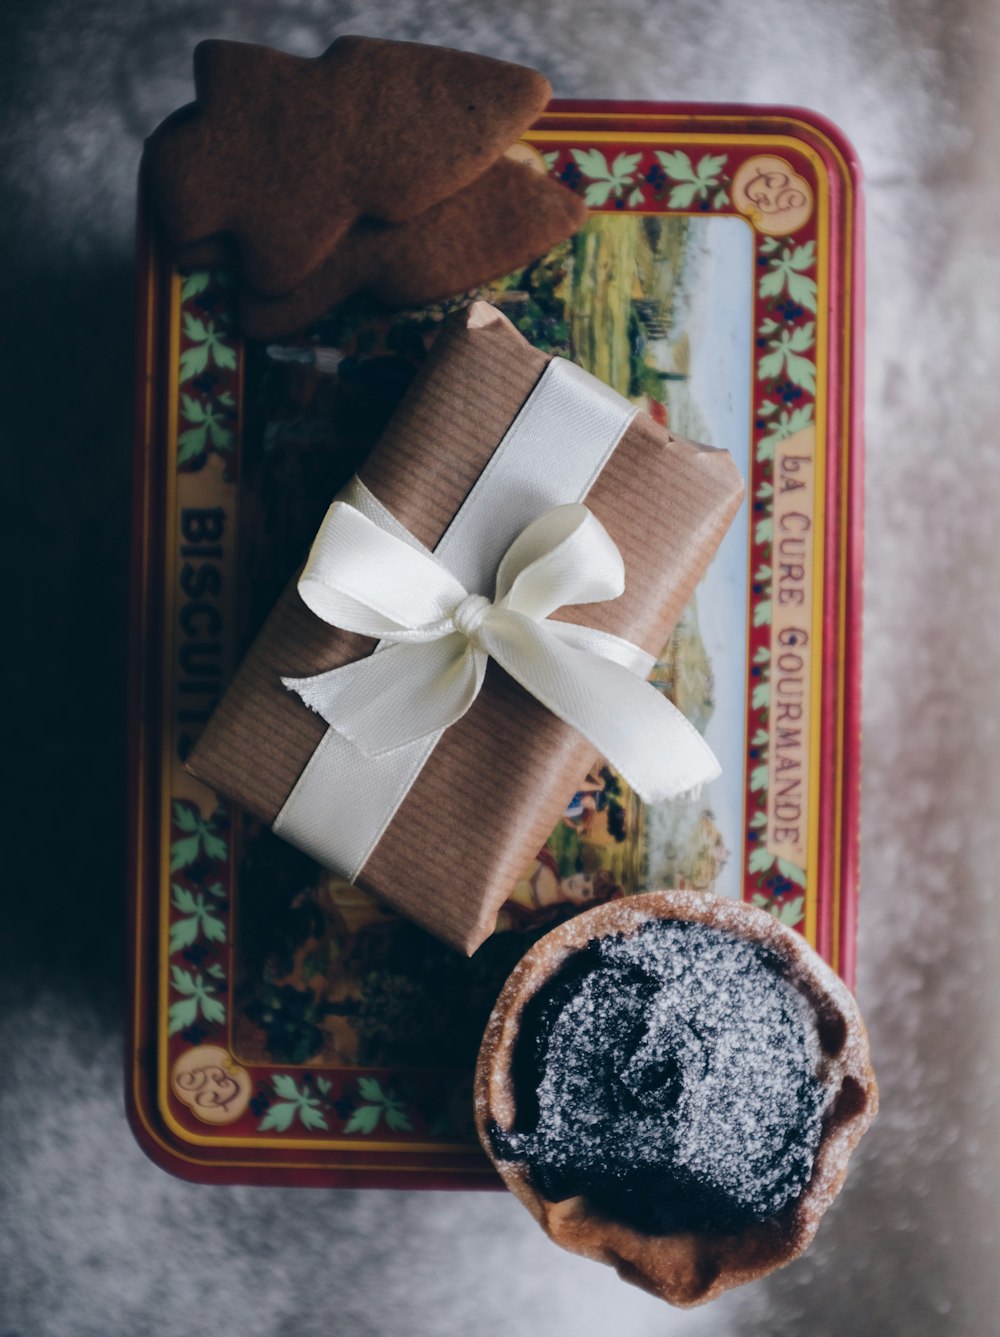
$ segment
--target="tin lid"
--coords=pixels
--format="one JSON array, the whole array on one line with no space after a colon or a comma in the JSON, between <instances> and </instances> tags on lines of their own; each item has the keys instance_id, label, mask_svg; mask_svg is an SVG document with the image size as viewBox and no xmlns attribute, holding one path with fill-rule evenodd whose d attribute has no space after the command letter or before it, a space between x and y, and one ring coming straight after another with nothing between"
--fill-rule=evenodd
<instances>
[{"instance_id":1,"label":"tin lid","mask_svg":"<svg viewBox=\"0 0 1000 1337\"><path fill-rule=\"evenodd\" d=\"M469 1093L479 1034L503 980L532 939L579 908L663 883L743 897L799 929L848 983L853 976L856 899L860 557L860 207L857 168L848 145L823 119L787 108L555 102L524 141L542 167L584 195L592 218L578 238L485 292L536 345L570 356L687 435L729 448L748 481L748 502L658 662L655 679L705 732L722 760L726 777L698 803L644 809L617 775L599 765L501 911L500 929L467 963L358 892L323 875L261 827L216 802L182 765L245 646L296 566L332 492L358 466L431 344L447 305L385 318L360 301L336 310L295 346L308 360L280 360L232 333L232 293L223 270L173 274L142 227L136 465L132 792L133 1128L151 1155L180 1175L211 1181L475 1186L497 1182L475 1139ZM437 817L441 842L461 842L444 809Z\"/></svg>"}]
</instances>

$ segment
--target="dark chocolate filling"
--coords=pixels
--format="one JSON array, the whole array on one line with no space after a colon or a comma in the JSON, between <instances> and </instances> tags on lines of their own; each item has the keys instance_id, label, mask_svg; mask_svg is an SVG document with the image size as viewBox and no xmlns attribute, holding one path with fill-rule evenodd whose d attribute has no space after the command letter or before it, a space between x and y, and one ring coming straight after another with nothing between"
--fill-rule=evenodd
<instances>
[{"instance_id":1,"label":"dark chocolate filling","mask_svg":"<svg viewBox=\"0 0 1000 1337\"><path fill-rule=\"evenodd\" d=\"M596 939L571 956L525 1007L512 1063L517 1119L509 1132L491 1125L491 1142L498 1159L527 1162L532 1183L551 1202L581 1194L605 1214L654 1235L687 1230L731 1232L776 1215L801 1193L809 1178L821 1135L826 1093L817 1071L821 1054L814 1010L787 977L782 960L762 946L697 922L650 920L634 934Z\"/></svg>"}]
</instances>

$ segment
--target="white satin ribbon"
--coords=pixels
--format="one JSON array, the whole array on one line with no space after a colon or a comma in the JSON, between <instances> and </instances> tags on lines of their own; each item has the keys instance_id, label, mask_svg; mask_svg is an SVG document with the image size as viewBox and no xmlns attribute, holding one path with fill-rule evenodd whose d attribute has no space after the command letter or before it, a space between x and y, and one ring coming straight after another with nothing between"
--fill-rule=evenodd
<instances>
[{"instance_id":1,"label":"white satin ribbon","mask_svg":"<svg viewBox=\"0 0 1000 1337\"><path fill-rule=\"evenodd\" d=\"M624 675L632 691L657 694L640 676L652 665L647 656L617 637L604 638L605 647L621 646L621 658L594 656L592 642L582 646L574 635L601 636L589 629L545 619L560 603L546 605L524 569L517 597L540 613L494 606L511 593L521 571L544 554L521 546L516 568L511 560L502 587L497 579L505 551L545 512L564 503L582 501L609 459L637 409L614 391L567 360L552 359L431 556L356 476L335 501L371 521L371 528L346 520L354 538L377 545L380 556L369 572L378 585L371 607L363 562L350 561L349 589L329 594L383 639L371 657L313 680L295 680L309 694L310 682L345 674L335 691L360 712L347 727L358 730L368 746L390 750L366 751L340 731L345 721L335 716L274 822L274 830L349 881L355 881L436 746L442 731L439 729L392 747L392 740L414 735L423 726L407 723L400 733L396 696L418 691L416 680L387 671L402 650L423 650L422 698L432 664L450 670L464 693L493 649L484 643L517 615L517 635L501 636L507 669L517 678L526 654L544 692L555 679L565 686L563 667L575 653L594 659L600 676L615 665L632 669ZM669 763L673 779L670 794L695 788L718 773L717 762L697 731L664 700L672 724ZM595 702L596 676L585 693L562 692L573 712L601 708L603 719L613 715L612 733L632 738L639 729L623 697L617 675L610 694ZM384 549L372 529L394 537L402 546L431 560L436 600L420 579L395 567L400 548L383 568ZM325 524L312 550L302 582L307 599L326 599L322 576L316 584L310 574L328 538ZM347 535L339 519L331 542L338 565ZM348 669L379 677L349 681ZM436 639L426 635L428 624L442 624ZM494 601L481 594L497 586ZM578 592L560 602L581 602ZM571 569L559 579L577 580Z\"/></svg>"},{"instance_id":2,"label":"white satin ribbon","mask_svg":"<svg viewBox=\"0 0 1000 1337\"><path fill-rule=\"evenodd\" d=\"M327 512L297 588L310 610L332 625L389 643L366 658L310 678L282 678L283 683L367 756L378 756L444 731L468 711L482 687L489 656L556 715L582 733L647 803L670 797L718 775L718 765L708 745L673 704L645 681L655 659L628 641L590 627L548 619L557 608L613 600L625 590L624 561L609 534L585 505L575 503L552 508L527 526L508 549L497 569L495 599L470 592L429 552L416 549L344 501L336 501Z\"/></svg>"}]
</instances>

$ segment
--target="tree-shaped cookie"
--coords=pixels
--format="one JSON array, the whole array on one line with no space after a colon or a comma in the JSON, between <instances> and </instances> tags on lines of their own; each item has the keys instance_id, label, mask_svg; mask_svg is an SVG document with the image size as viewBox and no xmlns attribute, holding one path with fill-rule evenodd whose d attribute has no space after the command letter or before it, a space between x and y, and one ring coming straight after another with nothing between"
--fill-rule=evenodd
<instances>
[{"instance_id":1,"label":"tree-shaped cookie","mask_svg":"<svg viewBox=\"0 0 1000 1337\"><path fill-rule=\"evenodd\" d=\"M549 83L536 71L481 56L432 46L359 37L341 37L318 58L308 59L253 45L215 40L200 43L194 54L196 102L167 119L147 141L145 169L170 241L187 244L217 233L230 233L239 250L247 284L260 295L288 294L317 269L360 216L395 224L422 214L481 175L538 115L550 97Z\"/></svg>"},{"instance_id":2,"label":"tree-shaped cookie","mask_svg":"<svg viewBox=\"0 0 1000 1337\"><path fill-rule=\"evenodd\" d=\"M479 178L413 220L395 225L360 220L339 244L330 257L291 294L269 299L256 295L244 285L240 295L240 322L245 336L258 339L274 339L305 328L353 292L363 291L392 307L428 303L467 290L526 265L584 225L588 212L580 197L523 164L503 158Z\"/></svg>"}]
</instances>

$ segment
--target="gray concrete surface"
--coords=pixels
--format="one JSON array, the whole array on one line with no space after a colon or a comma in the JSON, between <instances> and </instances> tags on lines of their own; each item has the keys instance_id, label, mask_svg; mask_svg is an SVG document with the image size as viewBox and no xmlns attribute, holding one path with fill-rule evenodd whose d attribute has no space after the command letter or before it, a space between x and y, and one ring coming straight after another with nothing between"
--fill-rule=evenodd
<instances>
[{"instance_id":1,"label":"gray concrete surface","mask_svg":"<svg viewBox=\"0 0 1000 1337\"><path fill-rule=\"evenodd\" d=\"M1000 138L1000 12L994 0L719 0L713 5L649 0L471 3L165 0L8 0L0 13L0 353L5 622L3 752L8 788L0 929L0 1334L9 1337L111 1337L171 1333L449 1337L460 1334L729 1334L987 1337L1000 1330L997 1237L1000 958L995 887L1000 851L998 528L1000 521ZM189 50L200 37L226 34L312 54L345 30L442 42L543 65L560 95L777 101L816 107L847 130L868 170L868 456L863 863L860 988L881 1077L884 1110L814 1248L800 1265L696 1312L676 1313L547 1244L519 1205L504 1196L189 1188L151 1166L130 1139L121 1102L123 716L132 333L131 237L135 167L143 134L189 94Z\"/></svg>"}]
</instances>

